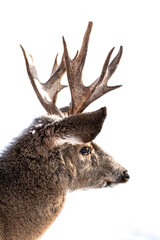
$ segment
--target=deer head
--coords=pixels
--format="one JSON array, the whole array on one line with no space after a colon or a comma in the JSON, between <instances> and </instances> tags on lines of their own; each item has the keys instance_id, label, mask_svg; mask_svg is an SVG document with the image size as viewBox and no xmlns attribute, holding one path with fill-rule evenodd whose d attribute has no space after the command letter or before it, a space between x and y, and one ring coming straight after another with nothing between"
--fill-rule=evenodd
<instances>
[{"instance_id":1,"label":"deer head","mask_svg":"<svg viewBox=\"0 0 160 240\"><path fill-rule=\"evenodd\" d=\"M67 46L63 37L64 52L60 65L57 64L57 55L55 60L50 79L45 83L41 83L38 77L36 69L34 65L32 56L28 57L23 47L21 46L24 55L27 71L32 85L38 98L42 105L47 110L47 115L37 118L28 129L24 131L22 135L16 139L0 158L0 235L4 240L31 239L37 239L53 221L61 210L67 190L71 190L91 188L101 188L127 182L129 178L128 171L115 161L110 155L106 153L92 141L101 130L102 126L107 114L106 107L93 112L83 113L87 106L106 93L122 86L108 86L108 81L116 69L120 60L122 53L122 46L114 59L110 61L114 48L110 51L106 59L100 75L91 85L87 87L83 85L82 76L82 72L87 54L88 44L92 26L92 22L89 22L83 41L80 52L76 54L73 60L69 57ZM62 77L66 70L71 94L71 102L69 106L59 109L56 105L57 95L65 86L60 83Z\"/></svg>"},{"instance_id":2,"label":"deer head","mask_svg":"<svg viewBox=\"0 0 160 240\"><path fill-rule=\"evenodd\" d=\"M87 107L91 103L106 93L122 86L108 86L108 81L117 68L122 55L122 46L114 59L110 63L111 56L114 48L111 49L106 59L100 75L91 85L87 87L83 85L82 76L82 72L86 58L90 34L92 27L92 22L89 22L87 29L85 33L82 45L80 52L76 54L75 58L72 61L69 55L66 42L63 36L64 53L60 65L57 64L57 55L56 57L50 79L45 83L41 83L38 77L36 69L33 63L33 57L30 55L31 64L23 47L21 46L24 56L29 78L39 100L49 115L55 115L59 116L59 120L51 123L53 125L47 127L49 132L50 140L46 139L51 149L55 146L60 146L63 157L64 158L71 162L73 168L76 176L70 185L70 188L75 189L80 188L109 186L128 181L129 177L127 171L116 162L115 162L111 156L103 152L96 144L91 142L97 135L101 131L102 125L106 117L106 107L102 108L97 111L90 113L82 113ZM68 81L71 94L71 102L69 106L61 109L58 109L56 105L57 94L66 86L61 85L60 81L66 70L67 73Z\"/></svg>"}]
</instances>

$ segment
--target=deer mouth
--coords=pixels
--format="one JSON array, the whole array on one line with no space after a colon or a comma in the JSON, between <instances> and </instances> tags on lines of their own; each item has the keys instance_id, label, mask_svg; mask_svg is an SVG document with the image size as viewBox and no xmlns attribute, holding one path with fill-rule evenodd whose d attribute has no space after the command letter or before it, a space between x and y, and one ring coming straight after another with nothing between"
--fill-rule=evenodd
<instances>
[{"instance_id":1,"label":"deer mouth","mask_svg":"<svg viewBox=\"0 0 160 240\"><path fill-rule=\"evenodd\" d=\"M124 183L128 182L128 181L130 177L127 171L125 170L117 181L112 179L113 180L109 179L104 181L102 185L102 187L106 188L107 187L113 187L117 185L117 184Z\"/></svg>"},{"instance_id":2,"label":"deer mouth","mask_svg":"<svg viewBox=\"0 0 160 240\"><path fill-rule=\"evenodd\" d=\"M113 187L114 187L119 183L107 181L103 183L105 184L102 185L102 188Z\"/></svg>"}]
</instances>

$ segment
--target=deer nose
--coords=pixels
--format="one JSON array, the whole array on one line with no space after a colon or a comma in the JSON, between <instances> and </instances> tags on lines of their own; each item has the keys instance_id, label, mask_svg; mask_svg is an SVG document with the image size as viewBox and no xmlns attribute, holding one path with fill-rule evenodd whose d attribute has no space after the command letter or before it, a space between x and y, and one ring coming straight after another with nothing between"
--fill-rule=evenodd
<instances>
[{"instance_id":1,"label":"deer nose","mask_svg":"<svg viewBox=\"0 0 160 240\"><path fill-rule=\"evenodd\" d=\"M123 172L123 176L125 180L129 180L130 177L127 171L128 170L124 170Z\"/></svg>"}]
</instances>

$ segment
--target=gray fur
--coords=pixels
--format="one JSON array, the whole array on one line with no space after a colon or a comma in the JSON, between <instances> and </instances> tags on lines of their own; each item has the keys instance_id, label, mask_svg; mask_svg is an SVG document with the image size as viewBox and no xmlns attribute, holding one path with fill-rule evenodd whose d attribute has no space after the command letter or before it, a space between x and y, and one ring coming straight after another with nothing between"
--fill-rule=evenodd
<instances>
[{"instance_id":1,"label":"gray fur","mask_svg":"<svg viewBox=\"0 0 160 240\"><path fill-rule=\"evenodd\" d=\"M4 152L0 158L0 240L37 240L51 224L58 215L61 210L64 203L67 190L73 190L87 188L98 188L109 185L127 181L123 174L124 169L107 154L100 149L95 143L91 142L100 131L106 115L106 109L103 108L95 112L73 115L57 121L57 118L51 117L45 117L37 118L29 128L25 130L21 136L14 140L12 144ZM85 146L91 147L91 153L88 155L82 155L80 151ZM81 140L82 144L72 144L67 141L73 136ZM67 139L62 145L56 145L59 138Z\"/></svg>"}]
</instances>

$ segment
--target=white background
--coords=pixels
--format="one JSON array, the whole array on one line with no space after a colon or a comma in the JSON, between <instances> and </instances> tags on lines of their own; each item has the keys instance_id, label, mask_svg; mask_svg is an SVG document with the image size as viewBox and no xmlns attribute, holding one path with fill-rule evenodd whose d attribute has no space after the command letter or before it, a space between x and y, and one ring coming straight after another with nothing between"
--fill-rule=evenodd
<instances>
[{"instance_id":1,"label":"white background","mask_svg":"<svg viewBox=\"0 0 160 240\"><path fill-rule=\"evenodd\" d=\"M94 141L114 157L120 164L127 168L131 176L130 181L126 184L110 189L79 191L69 194L62 212L51 227L41 239L70 240L90 239L113 240L160 240L160 196L159 192L160 174L160 157L159 150L160 130L159 126L160 120L160 83L160 10L159 1L135 0L109 0L90 1L84 0L78 1L70 0L48 1L22 0L6 1L0 1L0 108L1 112L0 119L0 150L14 137L31 122L33 118L45 112L38 101L29 81L26 71L23 56L19 44L23 45L27 51L33 55L41 81L46 81L50 74L55 55L59 52L59 61L63 52L62 35L66 37L71 58L75 55L76 50L80 48L84 33L89 20L94 22L83 76L85 85L88 85L98 77L107 54L112 47L116 47L114 54L118 52L120 44L125 48L119 67L110 80L110 85L123 84L123 87L110 93L93 103L87 110L92 111L106 105L108 110L108 116L102 131ZM59 96L58 103L60 107L70 102L68 90L64 90Z\"/></svg>"}]
</instances>

